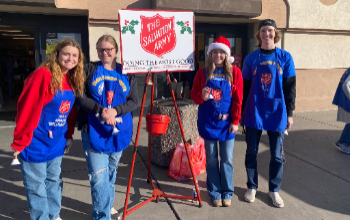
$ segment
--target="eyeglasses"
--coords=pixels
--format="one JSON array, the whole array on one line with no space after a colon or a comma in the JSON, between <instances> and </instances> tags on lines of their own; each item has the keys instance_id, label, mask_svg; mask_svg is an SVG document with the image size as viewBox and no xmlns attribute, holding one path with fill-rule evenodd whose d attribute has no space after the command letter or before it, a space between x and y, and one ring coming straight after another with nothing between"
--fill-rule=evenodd
<instances>
[{"instance_id":1,"label":"eyeglasses","mask_svg":"<svg viewBox=\"0 0 350 220\"><path fill-rule=\"evenodd\" d=\"M109 53L114 49L116 48L97 48L98 53L104 53L105 50L107 54L108 53Z\"/></svg>"}]
</instances>

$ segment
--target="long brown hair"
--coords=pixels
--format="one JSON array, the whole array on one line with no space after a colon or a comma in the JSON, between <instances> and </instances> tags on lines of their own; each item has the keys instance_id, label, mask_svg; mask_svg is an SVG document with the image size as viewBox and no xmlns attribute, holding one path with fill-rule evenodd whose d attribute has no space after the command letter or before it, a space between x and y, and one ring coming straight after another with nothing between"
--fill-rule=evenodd
<instances>
[{"instance_id":1,"label":"long brown hair","mask_svg":"<svg viewBox=\"0 0 350 220\"><path fill-rule=\"evenodd\" d=\"M213 78L213 73L216 67L216 66L212 58L212 52L210 52L208 57L207 58L205 65L207 77L206 78L207 81ZM232 80L232 64L229 62L228 57L228 56L227 53L224 62L224 72L227 80L230 81Z\"/></svg>"},{"instance_id":2,"label":"long brown hair","mask_svg":"<svg viewBox=\"0 0 350 220\"><path fill-rule=\"evenodd\" d=\"M67 46L71 46L77 48L79 52L79 56L78 63L75 67L67 72L67 79L68 83L71 87L75 95L79 96L83 96L84 88L84 80L83 65L84 57L80 45L73 39L67 38L58 42L56 46L49 59L41 64L41 67L47 67L52 75L50 84L51 92L54 95L56 90L60 90L62 93L62 83L63 75L60 66L58 62L58 57L59 53L63 48Z\"/></svg>"}]
</instances>

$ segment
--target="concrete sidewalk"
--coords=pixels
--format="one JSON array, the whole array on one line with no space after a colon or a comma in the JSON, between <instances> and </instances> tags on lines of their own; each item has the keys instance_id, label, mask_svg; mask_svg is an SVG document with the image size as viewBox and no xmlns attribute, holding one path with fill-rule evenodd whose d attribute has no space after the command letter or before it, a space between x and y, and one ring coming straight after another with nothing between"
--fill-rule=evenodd
<instances>
[{"instance_id":1,"label":"concrete sidewalk","mask_svg":"<svg viewBox=\"0 0 350 220\"><path fill-rule=\"evenodd\" d=\"M268 138L265 131L262 135L258 157L259 179L259 187L256 202L249 204L244 201L244 194L246 190L246 173L244 164L246 144L244 135L238 134L236 137L234 153L234 174L235 194L232 199L232 207L212 208L206 188L206 173L198 176L201 197L203 204L202 209L190 201L174 199L162 199L157 203L153 201L147 204L128 215L125 219L152 219L156 220L187 219L312 219L350 219L350 156L340 152L333 145L338 139L345 124L336 122L336 110L320 112L295 113L293 126L285 140L284 144L287 162L285 163L283 181L280 193L285 203L285 208L275 208L268 196L268 168L270 155L268 147ZM12 158L12 151L9 147L13 137L14 114L0 114L0 219L29 219L27 204L20 171L18 166L10 166ZM91 198L87 167L81 141L80 132L76 131L74 135L74 147L71 152L63 157L62 172L64 183L61 216L62 220L76 220L91 219ZM129 202L129 209L151 197L152 191L150 184L146 183L148 156L148 134L145 129L145 117L143 119ZM151 170L155 185L168 194L192 196L193 180L176 182L167 176L167 169L152 165ZM119 212L123 212L126 192L134 147L131 145L123 154L118 170L117 179L115 184L116 194L114 206ZM134 131L136 131L139 112L135 112L134 123ZM150 104L147 98L146 105Z\"/></svg>"}]
</instances>

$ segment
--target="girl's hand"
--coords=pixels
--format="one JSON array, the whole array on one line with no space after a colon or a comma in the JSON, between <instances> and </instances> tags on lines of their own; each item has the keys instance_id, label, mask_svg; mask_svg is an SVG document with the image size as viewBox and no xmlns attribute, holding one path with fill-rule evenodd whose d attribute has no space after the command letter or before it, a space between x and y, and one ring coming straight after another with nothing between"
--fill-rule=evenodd
<instances>
[{"instance_id":1,"label":"girl's hand","mask_svg":"<svg viewBox=\"0 0 350 220\"><path fill-rule=\"evenodd\" d=\"M15 151L13 154L14 157L16 157L22 152L18 151Z\"/></svg>"},{"instance_id":2,"label":"girl's hand","mask_svg":"<svg viewBox=\"0 0 350 220\"><path fill-rule=\"evenodd\" d=\"M117 113L116 109L112 108L104 108L101 117L102 115L102 118L106 121L108 121L112 119L115 119L116 115L117 117Z\"/></svg>"},{"instance_id":3,"label":"girl's hand","mask_svg":"<svg viewBox=\"0 0 350 220\"><path fill-rule=\"evenodd\" d=\"M209 87L204 87L202 90L202 99L206 101L207 101L208 98L211 90Z\"/></svg>"},{"instance_id":4,"label":"girl's hand","mask_svg":"<svg viewBox=\"0 0 350 220\"><path fill-rule=\"evenodd\" d=\"M289 116L287 119L287 125L286 130L288 130L292 127L293 123L293 117Z\"/></svg>"},{"instance_id":5,"label":"girl's hand","mask_svg":"<svg viewBox=\"0 0 350 220\"><path fill-rule=\"evenodd\" d=\"M231 123L230 125L229 132L230 133L234 133L238 131L238 125L235 125Z\"/></svg>"},{"instance_id":6,"label":"girl's hand","mask_svg":"<svg viewBox=\"0 0 350 220\"><path fill-rule=\"evenodd\" d=\"M106 120L107 125L115 126L116 124L116 119L114 118L110 118Z\"/></svg>"}]
</instances>

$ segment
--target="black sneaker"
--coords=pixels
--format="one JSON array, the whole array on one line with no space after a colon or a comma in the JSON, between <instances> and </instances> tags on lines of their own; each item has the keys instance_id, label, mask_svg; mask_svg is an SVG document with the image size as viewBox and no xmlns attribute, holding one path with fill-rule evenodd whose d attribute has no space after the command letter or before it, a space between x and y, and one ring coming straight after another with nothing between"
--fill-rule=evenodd
<instances>
[{"instance_id":1,"label":"black sneaker","mask_svg":"<svg viewBox=\"0 0 350 220\"><path fill-rule=\"evenodd\" d=\"M349 154L350 154L350 145L346 143L344 143L338 142L334 144L338 149L344 153Z\"/></svg>"}]
</instances>

